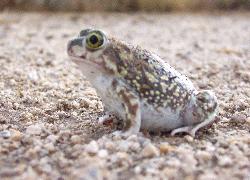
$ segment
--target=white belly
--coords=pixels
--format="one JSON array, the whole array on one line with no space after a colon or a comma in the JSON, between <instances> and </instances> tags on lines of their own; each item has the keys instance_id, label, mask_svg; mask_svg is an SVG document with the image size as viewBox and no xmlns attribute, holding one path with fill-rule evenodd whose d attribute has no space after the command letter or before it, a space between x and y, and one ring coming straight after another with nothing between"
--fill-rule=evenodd
<instances>
[{"instance_id":1,"label":"white belly","mask_svg":"<svg viewBox=\"0 0 250 180\"><path fill-rule=\"evenodd\" d=\"M166 108L158 110L158 111L143 101L142 101L140 105L141 113L141 129L146 129L150 131L169 131L177 128L183 126L183 121L179 118L179 113L173 112L170 108ZM97 89L98 96L99 94L107 110L115 114L125 120L126 116L125 111L122 105L122 103L123 103L114 90L113 91L112 84L113 78L108 76L101 76L95 79L94 87Z\"/></svg>"},{"instance_id":2,"label":"white belly","mask_svg":"<svg viewBox=\"0 0 250 180\"><path fill-rule=\"evenodd\" d=\"M156 132L159 131L168 131L178 128L176 127L181 127L183 124L183 122L179 116L179 113L174 112L169 108L160 109L159 111L156 110L151 106L144 103L142 103L141 106L142 120L141 125L141 129L147 129L147 130Z\"/></svg>"}]
</instances>

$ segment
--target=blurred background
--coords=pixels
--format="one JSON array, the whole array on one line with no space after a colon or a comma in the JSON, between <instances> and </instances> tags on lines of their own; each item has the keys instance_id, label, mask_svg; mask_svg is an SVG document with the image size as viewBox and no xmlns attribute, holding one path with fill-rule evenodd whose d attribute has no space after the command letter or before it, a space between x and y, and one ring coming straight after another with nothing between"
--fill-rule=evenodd
<instances>
[{"instance_id":1,"label":"blurred background","mask_svg":"<svg viewBox=\"0 0 250 180\"><path fill-rule=\"evenodd\" d=\"M163 11L161 12L168 11L184 10L186 11L209 10L250 10L250 0L0 0L0 9L3 10L13 9L18 10L30 10L35 11L39 10L60 11L122 11Z\"/></svg>"}]
</instances>

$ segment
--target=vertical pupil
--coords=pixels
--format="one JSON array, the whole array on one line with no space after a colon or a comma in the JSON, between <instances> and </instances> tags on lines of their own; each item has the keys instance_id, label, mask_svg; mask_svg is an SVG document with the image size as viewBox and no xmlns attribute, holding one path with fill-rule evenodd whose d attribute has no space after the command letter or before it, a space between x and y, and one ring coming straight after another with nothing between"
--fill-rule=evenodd
<instances>
[{"instance_id":1,"label":"vertical pupil","mask_svg":"<svg viewBox=\"0 0 250 180\"><path fill-rule=\"evenodd\" d=\"M89 40L91 40L89 41L93 44L96 44L98 41L98 37L96 35L92 35Z\"/></svg>"}]
</instances>

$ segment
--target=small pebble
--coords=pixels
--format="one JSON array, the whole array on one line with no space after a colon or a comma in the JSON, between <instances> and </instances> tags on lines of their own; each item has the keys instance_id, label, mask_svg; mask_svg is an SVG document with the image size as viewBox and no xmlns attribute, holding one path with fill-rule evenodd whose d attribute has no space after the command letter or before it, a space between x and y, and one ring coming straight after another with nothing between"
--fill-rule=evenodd
<instances>
[{"instance_id":1,"label":"small pebble","mask_svg":"<svg viewBox=\"0 0 250 180\"><path fill-rule=\"evenodd\" d=\"M9 130L11 131L11 139L14 141L20 141L21 140L23 135L20 131L13 129Z\"/></svg>"},{"instance_id":2,"label":"small pebble","mask_svg":"<svg viewBox=\"0 0 250 180\"><path fill-rule=\"evenodd\" d=\"M220 156L218 159L220 160L218 162L219 166L226 167L233 165L231 164L233 163L231 158L227 156Z\"/></svg>"},{"instance_id":3,"label":"small pebble","mask_svg":"<svg viewBox=\"0 0 250 180\"><path fill-rule=\"evenodd\" d=\"M0 114L0 124L4 124L7 123L6 117L4 117L4 116Z\"/></svg>"},{"instance_id":4,"label":"small pebble","mask_svg":"<svg viewBox=\"0 0 250 180\"><path fill-rule=\"evenodd\" d=\"M59 137L55 135L52 134L47 137L47 141L50 142L55 143L58 139Z\"/></svg>"},{"instance_id":5,"label":"small pebble","mask_svg":"<svg viewBox=\"0 0 250 180\"><path fill-rule=\"evenodd\" d=\"M185 140L190 143L194 141L194 138L192 136L188 135L184 136Z\"/></svg>"},{"instance_id":6,"label":"small pebble","mask_svg":"<svg viewBox=\"0 0 250 180\"><path fill-rule=\"evenodd\" d=\"M82 98L80 102L80 107L87 108L94 106L93 105L92 101L86 98Z\"/></svg>"},{"instance_id":7,"label":"small pebble","mask_svg":"<svg viewBox=\"0 0 250 180\"><path fill-rule=\"evenodd\" d=\"M40 135L42 131L42 126L37 124L38 125L31 125L26 129L26 133L30 135Z\"/></svg>"},{"instance_id":8,"label":"small pebble","mask_svg":"<svg viewBox=\"0 0 250 180\"><path fill-rule=\"evenodd\" d=\"M249 126L250 124L250 117L247 117L246 122Z\"/></svg>"},{"instance_id":9,"label":"small pebble","mask_svg":"<svg viewBox=\"0 0 250 180\"><path fill-rule=\"evenodd\" d=\"M152 143L148 143L144 148L142 151L142 156L145 157L152 158L150 157L159 156L160 154L160 153L157 147L155 147Z\"/></svg>"},{"instance_id":10,"label":"small pebble","mask_svg":"<svg viewBox=\"0 0 250 180\"><path fill-rule=\"evenodd\" d=\"M119 152L120 151L127 152L129 148L129 144L126 140L122 140L118 145Z\"/></svg>"},{"instance_id":11,"label":"small pebble","mask_svg":"<svg viewBox=\"0 0 250 180\"><path fill-rule=\"evenodd\" d=\"M28 78L28 79L34 83L38 81L39 79L39 77L37 71L31 71L30 73L29 71Z\"/></svg>"},{"instance_id":12,"label":"small pebble","mask_svg":"<svg viewBox=\"0 0 250 180\"><path fill-rule=\"evenodd\" d=\"M140 174L142 170L143 169L139 166L137 166L134 168L134 172L137 174Z\"/></svg>"},{"instance_id":13,"label":"small pebble","mask_svg":"<svg viewBox=\"0 0 250 180\"><path fill-rule=\"evenodd\" d=\"M16 83L15 79L11 79L9 82L11 86L17 85L16 84Z\"/></svg>"},{"instance_id":14,"label":"small pebble","mask_svg":"<svg viewBox=\"0 0 250 180\"><path fill-rule=\"evenodd\" d=\"M129 141L137 141L138 140L138 136L135 134L131 135L126 139Z\"/></svg>"},{"instance_id":15,"label":"small pebble","mask_svg":"<svg viewBox=\"0 0 250 180\"><path fill-rule=\"evenodd\" d=\"M50 152L54 152L56 149L53 143L48 143L43 146Z\"/></svg>"},{"instance_id":16,"label":"small pebble","mask_svg":"<svg viewBox=\"0 0 250 180\"><path fill-rule=\"evenodd\" d=\"M174 150L174 148L170 145L168 143L164 142L165 143L161 143L159 147L160 151L160 153L164 154L169 153L169 152Z\"/></svg>"},{"instance_id":17,"label":"small pebble","mask_svg":"<svg viewBox=\"0 0 250 180\"><path fill-rule=\"evenodd\" d=\"M85 148L86 152L90 154L94 154L98 153L99 147L96 141L92 140L94 141L92 141L88 144L87 144Z\"/></svg>"},{"instance_id":18,"label":"small pebble","mask_svg":"<svg viewBox=\"0 0 250 180\"><path fill-rule=\"evenodd\" d=\"M104 149L102 149L98 151L98 156L101 158L106 158L108 155L108 151Z\"/></svg>"},{"instance_id":19,"label":"small pebble","mask_svg":"<svg viewBox=\"0 0 250 180\"><path fill-rule=\"evenodd\" d=\"M6 138L6 139L10 137L11 135L10 131L8 130L3 130L5 131L0 131L0 137Z\"/></svg>"},{"instance_id":20,"label":"small pebble","mask_svg":"<svg viewBox=\"0 0 250 180\"><path fill-rule=\"evenodd\" d=\"M209 161L212 159L212 155L208 152L199 150L200 151L197 151L195 155L199 162L204 163L205 163Z\"/></svg>"},{"instance_id":21,"label":"small pebble","mask_svg":"<svg viewBox=\"0 0 250 180\"><path fill-rule=\"evenodd\" d=\"M139 143L137 142L129 142L129 149L132 151L136 152L141 149L139 148L141 147Z\"/></svg>"},{"instance_id":22,"label":"small pebble","mask_svg":"<svg viewBox=\"0 0 250 180\"><path fill-rule=\"evenodd\" d=\"M105 143L105 148L109 150L109 151L113 151L114 150L116 146L113 142L109 141Z\"/></svg>"},{"instance_id":23,"label":"small pebble","mask_svg":"<svg viewBox=\"0 0 250 180\"><path fill-rule=\"evenodd\" d=\"M73 144L80 144L81 142L81 137L77 135L73 135L72 137L71 135L71 140Z\"/></svg>"}]
</instances>

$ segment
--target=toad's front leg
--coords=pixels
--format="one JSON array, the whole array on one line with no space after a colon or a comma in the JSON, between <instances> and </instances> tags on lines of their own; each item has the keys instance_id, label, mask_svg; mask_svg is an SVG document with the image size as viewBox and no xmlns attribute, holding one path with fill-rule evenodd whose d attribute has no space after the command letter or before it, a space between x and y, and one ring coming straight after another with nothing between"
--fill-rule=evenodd
<instances>
[{"instance_id":1,"label":"toad's front leg","mask_svg":"<svg viewBox=\"0 0 250 180\"><path fill-rule=\"evenodd\" d=\"M116 80L114 80L113 84L112 82L113 87L121 101L123 106L126 119L125 124L125 132L122 133L122 135L129 136L129 135L138 133L140 129L141 125L141 117L140 104L139 97L131 90L126 87L121 83L120 83Z\"/></svg>"}]
</instances>

